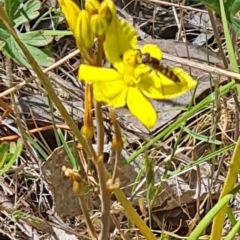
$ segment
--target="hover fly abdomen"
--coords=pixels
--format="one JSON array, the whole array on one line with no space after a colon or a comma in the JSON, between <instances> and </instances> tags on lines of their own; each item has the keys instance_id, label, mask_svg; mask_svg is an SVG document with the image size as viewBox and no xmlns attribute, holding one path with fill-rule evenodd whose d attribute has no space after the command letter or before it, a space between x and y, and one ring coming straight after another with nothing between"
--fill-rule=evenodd
<instances>
[{"instance_id":1,"label":"hover fly abdomen","mask_svg":"<svg viewBox=\"0 0 240 240\"><path fill-rule=\"evenodd\" d=\"M145 53L143 54L142 55L142 62L143 64L147 64L153 69L159 72L160 72L171 80L175 82L181 82L178 76L174 73L170 67L166 66L163 65L158 59L151 57L149 53Z\"/></svg>"}]
</instances>

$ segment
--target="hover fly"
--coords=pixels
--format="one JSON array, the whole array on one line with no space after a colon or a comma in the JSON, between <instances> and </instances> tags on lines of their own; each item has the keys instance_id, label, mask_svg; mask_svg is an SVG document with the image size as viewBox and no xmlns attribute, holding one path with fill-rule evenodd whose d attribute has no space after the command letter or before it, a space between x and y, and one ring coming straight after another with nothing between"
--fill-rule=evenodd
<instances>
[{"instance_id":1,"label":"hover fly","mask_svg":"<svg viewBox=\"0 0 240 240\"><path fill-rule=\"evenodd\" d=\"M160 72L171 80L175 82L181 82L179 78L173 71L170 67L164 65L157 59L153 57L148 53L144 53L143 55L142 53L142 57L141 59L143 64L147 64L148 65L153 69L159 72Z\"/></svg>"}]
</instances>

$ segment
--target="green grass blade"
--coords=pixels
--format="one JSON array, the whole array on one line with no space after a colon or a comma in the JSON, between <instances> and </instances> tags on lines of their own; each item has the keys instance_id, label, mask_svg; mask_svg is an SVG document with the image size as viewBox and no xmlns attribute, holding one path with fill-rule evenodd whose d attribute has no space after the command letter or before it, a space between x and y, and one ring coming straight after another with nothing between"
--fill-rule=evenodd
<instances>
[{"instance_id":1,"label":"green grass blade","mask_svg":"<svg viewBox=\"0 0 240 240\"><path fill-rule=\"evenodd\" d=\"M240 221L238 221L229 232L225 238L225 240L230 240L235 239L235 237L239 231L240 227Z\"/></svg>"},{"instance_id":2,"label":"green grass blade","mask_svg":"<svg viewBox=\"0 0 240 240\"><path fill-rule=\"evenodd\" d=\"M219 198L219 199L223 198L226 194L232 190L236 182L238 175L240 167L240 136L236 144L232 157L227 174L221 194ZM213 224L211 235L211 240L220 239L225 216L227 210L227 206L226 204L216 216L214 219Z\"/></svg>"},{"instance_id":3,"label":"green grass blade","mask_svg":"<svg viewBox=\"0 0 240 240\"><path fill-rule=\"evenodd\" d=\"M48 156L41 146L35 141L34 140L29 134L25 132L24 137L28 140L31 145L32 146L33 146L35 150L37 150L42 157L44 161L46 160Z\"/></svg>"},{"instance_id":4,"label":"green grass blade","mask_svg":"<svg viewBox=\"0 0 240 240\"><path fill-rule=\"evenodd\" d=\"M59 128L58 130L58 135L60 139L67 154L70 162L73 167L74 170L78 170L79 168L75 158L65 139L63 135L61 130Z\"/></svg>"},{"instance_id":5,"label":"green grass blade","mask_svg":"<svg viewBox=\"0 0 240 240\"><path fill-rule=\"evenodd\" d=\"M15 151L14 151L12 156L6 165L3 165L5 166L1 169L0 170L0 176L2 175L9 170L16 160L20 155L22 150L23 144L22 139L18 139Z\"/></svg>"},{"instance_id":6,"label":"green grass blade","mask_svg":"<svg viewBox=\"0 0 240 240\"><path fill-rule=\"evenodd\" d=\"M166 139L167 137L171 135L173 131L177 129L181 124L183 122L190 117L196 113L200 110L212 103L215 97L215 93L212 93L196 105L186 112L173 123L165 129L159 134L155 137L150 140L150 141L137 151L136 151L127 159L125 164L128 164L133 161L136 157L144 152L150 147L157 142L157 141ZM227 93L235 86L235 82L231 82L219 88L220 96L221 96Z\"/></svg>"},{"instance_id":7,"label":"green grass blade","mask_svg":"<svg viewBox=\"0 0 240 240\"><path fill-rule=\"evenodd\" d=\"M211 139L207 136L200 134L198 134L190 130L190 129L186 127L182 128L184 129L184 133L185 132L190 136L194 138L203 142L206 142L211 144L220 145L222 144L222 142L217 140Z\"/></svg>"},{"instance_id":8,"label":"green grass blade","mask_svg":"<svg viewBox=\"0 0 240 240\"><path fill-rule=\"evenodd\" d=\"M7 158L8 154L9 153L5 152L2 157L0 161L0 172L5 163Z\"/></svg>"},{"instance_id":9,"label":"green grass blade","mask_svg":"<svg viewBox=\"0 0 240 240\"><path fill-rule=\"evenodd\" d=\"M179 175L185 172L190 170L190 169L195 167L207 161L208 161L217 156L234 148L235 146L235 144L231 144L216 151L195 161L191 164L188 164L186 167L179 169L176 170L171 173L167 174L166 180L167 179L178 176Z\"/></svg>"},{"instance_id":10,"label":"green grass blade","mask_svg":"<svg viewBox=\"0 0 240 240\"><path fill-rule=\"evenodd\" d=\"M229 206L227 209L227 214L228 218L230 221L232 226L236 226L234 225L238 222L237 221L231 208ZM238 231L239 237L240 235L240 228Z\"/></svg>"},{"instance_id":11,"label":"green grass blade","mask_svg":"<svg viewBox=\"0 0 240 240\"><path fill-rule=\"evenodd\" d=\"M216 215L230 200L240 189L240 185L236 186L231 192L227 194L220 200L218 202L205 216L199 223L189 236L188 239L189 240L198 240L203 231L209 226L212 221L212 220ZM222 231L222 228L221 229Z\"/></svg>"}]
</instances>

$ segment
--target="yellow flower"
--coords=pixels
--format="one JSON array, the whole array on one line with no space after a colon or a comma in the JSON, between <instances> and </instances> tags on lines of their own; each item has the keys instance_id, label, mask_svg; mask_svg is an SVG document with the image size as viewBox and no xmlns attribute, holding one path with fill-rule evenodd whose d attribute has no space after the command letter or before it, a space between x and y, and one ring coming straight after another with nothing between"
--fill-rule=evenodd
<instances>
[{"instance_id":1,"label":"yellow flower","mask_svg":"<svg viewBox=\"0 0 240 240\"><path fill-rule=\"evenodd\" d=\"M138 88L138 82L141 81L141 76L135 77L138 71L136 63L138 63L133 61L137 59L139 54L140 54L138 50L128 50L124 55L123 60L120 65L118 63L119 69L115 70L114 69L106 68L95 67L87 65L81 64L79 71L79 77L85 81L93 83L93 91L94 97L97 101L106 103L110 106L115 107L124 107L126 103L131 113L143 122L143 124L149 128L153 127L157 120L156 113L154 109L148 99L142 94L141 89ZM150 69L140 64L139 67L144 68L146 73L150 71Z\"/></svg>"},{"instance_id":2,"label":"yellow flower","mask_svg":"<svg viewBox=\"0 0 240 240\"><path fill-rule=\"evenodd\" d=\"M173 98L182 94L196 85L196 83L182 68L173 68L174 73L179 74L180 83L175 83L171 80L162 74L158 75L158 73L149 66L141 63L141 54L139 50L129 49L123 55L122 61L114 65L118 67L115 69L95 67L82 64L79 70L79 78L87 82L91 82L93 85L93 91L94 97L98 102L103 102L112 107L118 108L127 105L131 113L136 117L148 128L152 128L155 124L157 120L157 115L151 103L148 98L161 99L165 99L165 92L168 99L169 98ZM154 86L156 81L161 82L158 87Z\"/></svg>"},{"instance_id":3,"label":"yellow flower","mask_svg":"<svg viewBox=\"0 0 240 240\"><path fill-rule=\"evenodd\" d=\"M107 59L115 69L88 66L84 64L81 65L79 69L79 77L80 79L93 84L93 91L94 97L97 101L106 103L108 105L115 108L127 106L132 114L138 118L147 128L152 128L157 120L157 114L148 98L157 99L169 99L181 95L188 90L194 87L197 83L182 69L177 67L170 70L178 76L179 82L176 83L167 77L161 72L153 70L150 65L144 64L142 62L142 55L147 53L152 57L156 58L158 61L162 59L162 52L156 45L150 44L145 45L141 50L137 50L137 39L136 30L126 22L117 18L113 18L106 32L104 44L104 51Z\"/></svg>"}]
</instances>

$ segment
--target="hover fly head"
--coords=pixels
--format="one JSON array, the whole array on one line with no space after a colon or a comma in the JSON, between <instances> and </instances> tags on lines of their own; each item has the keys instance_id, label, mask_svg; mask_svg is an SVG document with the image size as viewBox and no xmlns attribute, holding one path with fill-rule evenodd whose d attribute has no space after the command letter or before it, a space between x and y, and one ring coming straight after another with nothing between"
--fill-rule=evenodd
<instances>
[{"instance_id":1,"label":"hover fly head","mask_svg":"<svg viewBox=\"0 0 240 240\"><path fill-rule=\"evenodd\" d=\"M160 61L157 59L151 56L150 53L145 53L141 55L141 59L143 64L147 64L151 66L152 68L156 68L160 65Z\"/></svg>"}]
</instances>

